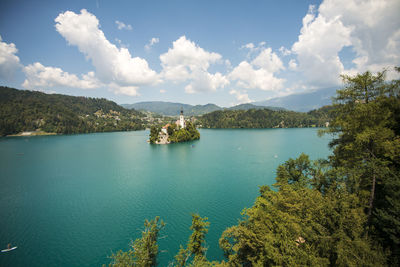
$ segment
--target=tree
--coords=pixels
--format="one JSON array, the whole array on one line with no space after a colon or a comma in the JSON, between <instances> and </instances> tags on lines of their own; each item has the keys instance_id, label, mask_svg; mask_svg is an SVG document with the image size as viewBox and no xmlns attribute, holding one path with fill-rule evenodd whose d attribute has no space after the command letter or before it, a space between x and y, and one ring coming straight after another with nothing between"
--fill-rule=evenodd
<instances>
[{"instance_id":1,"label":"tree","mask_svg":"<svg viewBox=\"0 0 400 267\"><path fill-rule=\"evenodd\" d=\"M252 208L244 210L245 219L238 224L225 230L220 240L220 245L231 264L237 266L282 266L302 265L313 266L325 265L342 266L370 266L381 265L385 263L385 259L381 249L372 245L371 239L364 237L364 225L366 221L366 217L356 195L348 193L345 188L335 187L334 190L326 189L322 192L312 187L314 180L326 174L321 170L319 162L314 163L310 161L306 155L302 154L299 158L290 160L278 167L277 176L277 192L266 186L260 187L260 194ZM325 173L331 173L330 169Z\"/></svg>"},{"instance_id":2,"label":"tree","mask_svg":"<svg viewBox=\"0 0 400 267\"><path fill-rule=\"evenodd\" d=\"M159 133L161 129L159 128L161 127L151 126L150 131L150 138L149 140L151 144L152 144L156 143L159 139Z\"/></svg>"},{"instance_id":3,"label":"tree","mask_svg":"<svg viewBox=\"0 0 400 267\"><path fill-rule=\"evenodd\" d=\"M145 228L142 232L142 237L135 240L131 245L131 249L126 252L120 251L115 254L111 255L112 262L108 265L114 267L132 266L149 267L156 266L157 264L158 247L157 242L158 236L160 231L164 228L165 224L159 217L154 217L156 218L150 221L146 220L144 224Z\"/></svg>"},{"instance_id":4,"label":"tree","mask_svg":"<svg viewBox=\"0 0 400 267\"><path fill-rule=\"evenodd\" d=\"M332 133L335 137L330 145L335 151L330 159L333 167L340 168L346 172L345 182L349 192L357 194L360 199L368 218L367 223L367 234L373 235L375 239L379 240L384 247L391 250L390 264L395 265L400 264L400 240L396 237L400 236L400 181L400 102L400 93L399 80L385 82L385 71L374 74L367 72L353 76L342 76L345 86L342 90L338 90L335 100L333 119L327 132Z\"/></svg>"},{"instance_id":5,"label":"tree","mask_svg":"<svg viewBox=\"0 0 400 267\"><path fill-rule=\"evenodd\" d=\"M197 214L192 214L192 223L189 230L192 230L192 233L188 240L187 247L185 248L181 246L179 251L175 258L175 262L176 266L186 266L188 262L192 259L191 264L194 266L208 266L209 264L205 256L207 249L204 245L205 243L205 235L207 234L209 225L208 218L206 217L202 218Z\"/></svg>"}]
</instances>

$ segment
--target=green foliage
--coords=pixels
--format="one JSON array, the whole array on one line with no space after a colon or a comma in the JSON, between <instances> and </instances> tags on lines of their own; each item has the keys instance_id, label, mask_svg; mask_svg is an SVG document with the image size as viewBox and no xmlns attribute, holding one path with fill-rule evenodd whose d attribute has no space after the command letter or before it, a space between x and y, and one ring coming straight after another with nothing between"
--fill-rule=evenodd
<instances>
[{"instance_id":1,"label":"green foliage","mask_svg":"<svg viewBox=\"0 0 400 267\"><path fill-rule=\"evenodd\" d=\"M344 89L338 91L334 107L334 117L330 127L326 132L333 133L336 137L330 144L334 151L331 161L333 167L345 169L347 175L344 180L348 191L357 194L368 217L368 231L375 239L380 241L384 248L391 250L390 264L394 266L400 264L400 203L400 114L400 90L399 81L385 82L385 71L374 75L369 72L352 76L342 76L346 85Z\"/></svg>"},{"instance_id":2,"label":"green foliage","mask_svg":"<svg viewBox=\"0 0 400 267\"><path fill-rule=\"evenodd\" d=\"M171 127L172 133L173 134L169 134L169 139L171 143L173 143L189 141L200 139L200 134L193 124L191 122L187 121L186 123L186 127L184 128L177 129L175 125Z\"/></svg>"},{"instance_id":3,"label":"green foliage","mask_svg":"<svg viewBox=\"0 0 400 267\"><path fill-rule=\"evenodd\" d=\"M306 127L325 127L326 122L330 122L330 113L331 107L323 107L323 108L305 113L282 110L259 109L241 110L231 110L215 111L199 117L199 123L205 128L283 128Z\"/></svg>"},{"instance_id":4,"label":"green foliage","mask_svg":"<svg viewBox=\"0 0 400 267\"><path fill-rule=\"evenodd\" d=\"M223 234L220 240L220 245L232 265L267 266L281 265L286 266L300 265L315 266L325 265L344 266L374 266L384 264L385 260L381 250L372 246L372 241L363 236L366 217L356 195L350 194L345 190L333 190L323 193L309 186L313 183L314 175L318 173L318 168L303 154L297 159L291 159L278 168L277 182L278 192L271 190L267 185L260 188L260 194L252 208L244 210L245 219L236 226L228 228Z\"/></svg>"},{"instance_id":5,"label":"green foliage","mask_svg":"<svg viewBox=\"0 0 400 267\"><path fill-rule=\"evenodd\" d=\"M175 266L209 266L210 263L206 260L205 254L207 250L204 245L205 243L205 235L207 234L209 225L208 218L206 217L202 218L197 214L192 214L192 224L189 229L192 230L192 233L187 244L186 248L180 246L180 249L178 253L175 257Z\"/></svg>"},{"instance_id":6,"label":"green foliage","mask_svg":"<svg viewBox=\"0 0 400 267\"><path fill-rule=\"evenodd\" d=\"M205 236L208 231L209 224L208 219L207 217L202 218L197 214L193 214L192 217L192 224L190 228L193 232L189 239L188 245L188 249L195 257L196 258L200 258L205 256L205 253L206 249L203 245L205 241Z\"/></svg>"},{"instance_id":7,"label":"green foliage","mask_svg":"<svg viewBox=\"0 0 400 267\"><path fill-rule=\"evenodd\" d=\"M175 124L173 124L169 125L167 129L168 137L169 142L174 143L190 141L200 139L200 134L196 128L191 122L187 121L186 123L186 127L185 128L181 128ZM151 126L150 131L150 136L149 143L154 144L158 141L160 141L160 137L161 127L157 126Z\"/></svg>"},{"instance_id":8,"label":"green foliage","mask_svg":"<svg viewBox=\"0 0 400 267\"><path fill-rule=\"evenodd\" d=\"M32 131L41 130L46 132L68 134L81 133L119 131L143 129L142 114L134 110L129 110L125 109L113 102L105 99L69 96L57 94L47 94L35 91L18 90L6 87L0 87L0 136L18 133L24 131Z\"/></svg>"},{"instance_id":9,"label":"green foliage","mask_svg":"<svg viewBox=\"0 0 400 267\"><path fill-rule=\"evenodd\" d=\"M126 252L120 251L115 254L111 255L112 262L108 265L111 267L119 267L132 266L149 267L156 266L157 262L158 248L157 241L160 231L164 228L165 224L159 217L154 217L156 218L150 221L146 220L144 224L145 228L142 232L142 237L134 241L131 245L131 249Z\"/></svg>"},{"instance_id":10,"label":"green foliage","mask_svg":"<svg viewBox=\"0 0 400 267\"><path fill-rule=\"evenodd\" d=\"M151 144L155 144L158 140L159 142L159 132L161 131L161 127L151 126L150 131L150 138L149 140Z\"/></svg>"}]
</instances>

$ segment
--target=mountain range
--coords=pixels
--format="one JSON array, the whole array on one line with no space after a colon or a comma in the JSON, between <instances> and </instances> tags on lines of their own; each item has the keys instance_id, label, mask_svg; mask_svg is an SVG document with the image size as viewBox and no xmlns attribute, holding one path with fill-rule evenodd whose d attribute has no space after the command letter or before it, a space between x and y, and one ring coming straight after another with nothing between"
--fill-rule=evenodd
<instances>
[{"instance_id":1,"label":"mountain range","mask_svg":"<svg viewBox=\"0 0 400 267\"><path fill-rule=\"evenodd\" d=\"M128 109L133 109L141 111L147 111L167 116L175 116L179 115L181 110L183 110L185 115L190 116L194 116L203 115L214 111L221 110L239 110L260 109L283 110L283 108L266 106L258 106L250 103L237 105L232 107L228 108L221 107L214 104L196 105L192 105L180 103L167 102L159 101L149 101L147 102L140 102L132 104L122 104L121 106Z\"/></svg>"},{"instance_id":2,"label":"mountain range","mask_svg":"<svg viewBox=\"0 0 400 267\"><path fill-rule=\"evenodd\" d=\"M242 110L257 109L284 110L289 110L301 112L307 112L331 104L331 99L335 94L337 88L324 88L318 90L297 94L274 98L268 100L242 104L227 108L221 107L211 103L203 105L192 105L180 103L157 101L140 102L132 104L122 104L122 106L128 109L134 109L142 111L147 111L167 116L176 116L180 114L181 109L183 109L185 115L194 116L202 115L219 110Z\"/></svg>"},{"instance_id":3,"label":"mountain range","mask_svg":"<svg viewBox=\"0 0 400 267\"><path fill-rule=\"evenodd\" d=\"M308 111L320 108L320 107L332 104L331 98L336 94L337 87L330 87L308 92L290 95L282 97L273 98L268 100L263 101L253 102L252 104L260 106L270 106L281 107L289 110L301 112L308 112Z\"/></svg>"}]
</instances>

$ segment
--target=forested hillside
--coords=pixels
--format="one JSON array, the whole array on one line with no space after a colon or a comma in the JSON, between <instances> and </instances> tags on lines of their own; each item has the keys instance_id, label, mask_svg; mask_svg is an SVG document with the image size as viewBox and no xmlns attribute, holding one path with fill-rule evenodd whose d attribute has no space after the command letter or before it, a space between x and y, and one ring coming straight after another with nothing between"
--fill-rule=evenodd
<instances>
[{"instance_id":1,"label":"forested hillside","mask_svg":"<svg viewBox=\"0 0 400 267\"><path fill-rule=\"evenodd\" d=\"M282 110L259 109L241 110L231 110L215 111L199 117L199 124L201 124L203 128L283 128L306 127L324 127L330 120L329 112L332 108L328 106L306 113Z\"/></svg>"},{"instance_id":2,"label":"forested hillside","mask_svg":"<svg viewBox=\"0 0 400 267\"><path fill-rule=\"evenodd\" d=\"M51 133L61 133L65 134L114 131L135 130L144 128L141 118L142 114L138 111L125 109L113 102L105 99L82 97L78 97L56 94L46 94L41 92L21 90L5 87L0 87L0 136L19 133L23 131L34 131L39 130Z\"/></svg>"}]
</instances>

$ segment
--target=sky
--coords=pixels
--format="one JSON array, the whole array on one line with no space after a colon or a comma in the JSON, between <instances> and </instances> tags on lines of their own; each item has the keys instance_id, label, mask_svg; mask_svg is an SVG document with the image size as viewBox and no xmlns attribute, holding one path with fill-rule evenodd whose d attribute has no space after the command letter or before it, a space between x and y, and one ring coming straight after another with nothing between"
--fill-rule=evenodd
<instances>
[{"instance_id":1,"label":"sky","mask_svg":"<svg viewBox=\"0 0 400 267\"><path fill-rule=\"evenodd\" d=\"M83 0L56 1L0 0L0 85L23 89L71 95L106 98L121 104L127 104L145 101L167 101L191 104L202 104L213 103L224 107L330 87L342 87L341 74L353 75L368 70L375 72L388 69L388 79L398 78L392 70L394 66L400 66L400 0L334 0L312 1L293 0L267 1L190 1L127 1Z\"/></svg>"}]
</instances>

